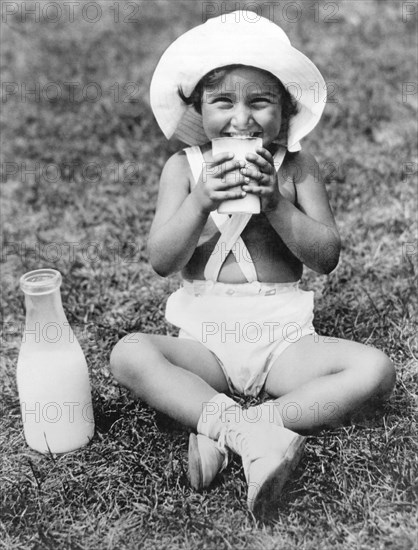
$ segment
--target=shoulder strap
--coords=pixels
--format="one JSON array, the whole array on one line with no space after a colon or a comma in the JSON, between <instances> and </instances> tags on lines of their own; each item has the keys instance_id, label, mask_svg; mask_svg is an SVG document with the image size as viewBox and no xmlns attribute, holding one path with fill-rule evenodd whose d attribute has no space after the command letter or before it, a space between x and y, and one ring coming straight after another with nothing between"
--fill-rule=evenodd
<instances>
[{"instance_id":1,"label":"shoulder strap","mask_svg":"<svg viewBox=\"0 0 418 550\"><path fill-rule=\"evenodd\" d=\"M275 153L274 158L274 164L276 171L277 172L278 172L284 160L287 151L287 147L281 146L283 147L279 147L277 152Z\"/></svg>"},{"instance_id":2,"label":"shoulder strap","mask_svg":"<svg viewBox=\"0 0 418 550\"><path fill-rule=\"evenodd\" d=\"M204 159L201 151L199 146L192 146L184 149L191 169L194 180L194 185L196 185L200 176L203 166Z\"/></svg>"}]
</instances>

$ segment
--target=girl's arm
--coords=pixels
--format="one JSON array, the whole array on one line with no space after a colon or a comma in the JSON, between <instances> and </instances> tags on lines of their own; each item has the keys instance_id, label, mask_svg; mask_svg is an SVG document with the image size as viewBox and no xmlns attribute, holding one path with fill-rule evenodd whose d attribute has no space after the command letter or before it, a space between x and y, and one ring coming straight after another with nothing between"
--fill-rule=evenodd
<instances>
[{"instance_id":1,"label":"girl's arm","mask_svg":"<svg viewBox=\"0 0 418 550\"><path fill-rule=\"evenodd\" d=\"M174 155L168 160L162 172L155 216L152 224L148 241L148 251L152 267L160 275L165 277L172 273L179 271L188 263L197 245L200 235L207 220L209 212L204 212L193 194L189 193L190 183L188 164L185 154L181 152Z\"/></svg>"},{"instance_id":2,"label":"girl's arm","mask_svg":"<svg viewBox=\"0 0 418 550\"><path fill-rule=\"evenodd\" d=\"M326 190L316 161L313 156L304 152L295 155L292 168L294 185L296 190L296 206L279 193L276 209L264 213L272 226L295 256L308 267L320 273L329 273L337 266L341 247L340 237L329 202Z\"/></svg>"},{"instance_id":3,"label":"girl's arm","mask_svg":"<svg viewBox=\"0 0 418 550\"><path fill-rule=\"evenodd\" d=\"M186 156L184 152L179 152L171 157L167 162L162 173L155 217L152 224L148 241L148 249L151 265L159 275L166 276L181 270L187 265L197 246L199 238L211 212L224 200L237 198L243 194L239 185L244 182L244 178L238 173L239 163L232 160L233 155L226 153L221 153L212 158L212 163L204 163L199 181L190 193L190 180L192 176Z\"/></svg>"},{"instance_id":4,"label":"girl's arm","mask_svg":"<svg viewBox=\"0 0 418 550\"><path fill-rule=\"evenodd\" d=\"M242 172L249 179L243 187L245 191L259 195L261 200L262 210L272 226L292 253L305 265L320 273L329 273L335 268L338 262L341 245L339 235L329 203L324 183L320 174L318 165L312 156L304 152L295 154L287 164L287 168L296 192L296 206L280 193L277 174L275 170L273 157L267 149L259 148L256 154L248 154L245 158L256 166L243 168Z\"/></svg>"}]
</instances>

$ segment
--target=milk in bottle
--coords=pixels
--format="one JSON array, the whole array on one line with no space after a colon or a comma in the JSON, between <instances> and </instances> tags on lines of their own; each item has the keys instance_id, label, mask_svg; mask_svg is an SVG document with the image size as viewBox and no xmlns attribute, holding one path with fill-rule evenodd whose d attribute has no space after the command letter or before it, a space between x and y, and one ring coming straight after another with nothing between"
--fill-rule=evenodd
<instances>
[{"instance_id":1,"label":"milk in bottle","mask_svg":"<svg viewBox=\"0 0 418 550\"><path fill-rule=\"evenodd\" d=\"M20 286L25 295L26 321L17 366L17 381L25 438L30 447L42 453L63 453L74 450L88 443L94 434L94 422L87 364L81 348L67 320L61 302L60 287L62 280L61 273L52 269L40 269L24 274L20 280Z\"/></svg>"}]
</instances>

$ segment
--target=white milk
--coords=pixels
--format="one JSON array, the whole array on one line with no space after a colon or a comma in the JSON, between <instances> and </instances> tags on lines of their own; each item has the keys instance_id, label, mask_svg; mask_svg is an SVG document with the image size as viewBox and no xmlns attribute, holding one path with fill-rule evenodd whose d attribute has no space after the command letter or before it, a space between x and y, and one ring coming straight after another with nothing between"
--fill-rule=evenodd
<instances>
[{"instance_id":1,"label":"white milk","mask_svg":"<svg viewBox=\"0 0 418 550\"><path fill-rule=\"evenodd\" d=\"M88 443L94 434L94 423L87 366L84 356L78 347L74 345L74 350L41 351L37 353L21 354L18 361L17 372L17 380L24 432L27 443L33 449L43 453L62 453L74 450Z\"/></svg>"}]
</instances>

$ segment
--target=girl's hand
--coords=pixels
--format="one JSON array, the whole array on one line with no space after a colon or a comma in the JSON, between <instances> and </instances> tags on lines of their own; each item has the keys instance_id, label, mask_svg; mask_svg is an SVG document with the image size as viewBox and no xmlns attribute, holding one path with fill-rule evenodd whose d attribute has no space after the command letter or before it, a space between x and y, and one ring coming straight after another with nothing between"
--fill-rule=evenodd
<instances>
[{"instance_id":1,"label":"girl's hand","mask_svg":"<svg viewBox=\"0 0 418 550\"><path fill-rule=\"evenodd\" d=\"M203 212L208 213L214 210L225 200L242 198L245 194L241 186L245 184L245 176L240 172L240 168L244 167L246 162L233 160L234 155L231 153L220 153L212 157L213 161L204 163L202 167L202 171L198 182L192 191Z\"/></svg>"},{"instance_id":2,"label":"girl's hand","mask_svg":"<svg viewBox=\"0 0 418 550\"><path fill-rule=\"evenodd\" d=\"M242 188L246 192L254 194L260 197L261 203L261 211L266 212L275 210L281 196L279 191L278 180L273 157L267 149L259 148L255 150L257 154L250 153L246 155L246 159L252 164L247 164L246 167L241 169L241 173L245 178L245 183Z\"/></svg>"}]
</instances>

